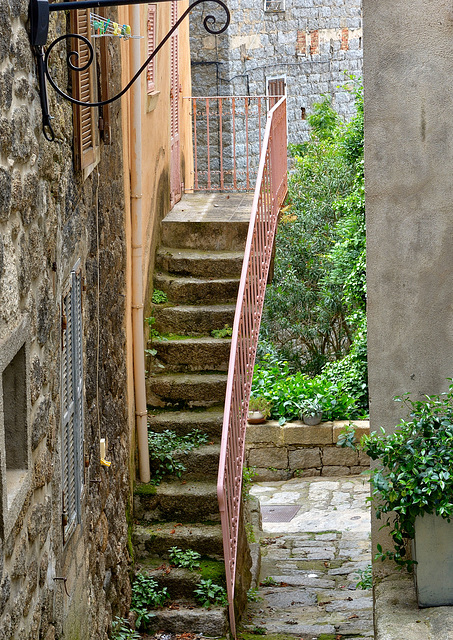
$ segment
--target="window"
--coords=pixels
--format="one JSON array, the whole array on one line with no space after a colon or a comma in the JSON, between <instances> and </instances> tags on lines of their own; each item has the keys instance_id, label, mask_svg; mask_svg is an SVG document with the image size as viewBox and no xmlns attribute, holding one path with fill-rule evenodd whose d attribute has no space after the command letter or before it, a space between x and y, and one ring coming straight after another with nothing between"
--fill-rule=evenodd
<instances>
[{"instance_id":1,"label":"window","mask_svg":"<svg viewBox=\"0 0 453 640\"><path fill-rule=\"evenodd\" d=\"M62 302L61 410L62 420L62 451L63 523L64 537L66 541L80 519L80 510L81 498L84 481L83 446L83 349L82 326L82 279L80 270L74 269L71 273L70 286Z\"/></svg>"},{"instance_id":2,"label":"window","mask_svg":"<svg viewBox=\"0 0 453 640\"><path fill-rule=\"evenodd\" d=\"M0 537L6 538L15 524L31 484L31 462L30 411L28 380L28 347L26 339L30 332L28 320L24 318L19 325L6 340L0 342Z\"/></svg>"},{"instance_id":3,"label":"window","mask_svg":"<svg viewBox=\"0 0 453 640\"><path fill-rule=\"evenodd\" d=\"M24 344L4 370L2 376L3 422L4 427L5 449L7 506L10 507L27 473L28 467L28 439L27 414L26 365L25 344Z\"/></svg>"},{"instance_id":4,"label":"window","mask_svg":"<svg viewBox=\"0 0 453 640\"><path fill-rule=\"evenodd\" d=\"M148 7L147 32L147 56L151 55L155 49L156 45L156 26L157 4L149 4ZM155 58L148 64L147 71L147 91L148 95L153 93L155 89L156 59Z\"/></svg>"},{"instance_id":5,"label":"window","mask_svg":"<svg viewBox=\"0 0 453 640\"><path fill-rule=\"evenodd\" d=\"M264 10L267 12L281 12L285 11L285 0L264 0Z\"/></svg>"}]
</instances>

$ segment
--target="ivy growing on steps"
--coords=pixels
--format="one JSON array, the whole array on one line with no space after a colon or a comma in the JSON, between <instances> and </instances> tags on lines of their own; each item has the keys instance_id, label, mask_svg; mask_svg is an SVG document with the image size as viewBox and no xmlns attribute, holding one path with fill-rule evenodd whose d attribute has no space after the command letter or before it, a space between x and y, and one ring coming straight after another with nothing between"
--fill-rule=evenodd
<instances>
[{"instance_id":1,"label":"ivy growing on steps","mask_svg":"<svg viewBox=\"0 0 453 640\"><path fill-rule=\"evenodd\" d=\"M176 432L169 430L165 430L161 433L150 431L148 433L148 439L151 473L152 476L150 482L154 485L159 485L165 476L174 475L179 478L185 470L185 465L177 458L178 454L185 454L192 450L201 446L208 442L208 436L197 429L194 429L187 434L180 436Z\"/></svg>"}]
</instances>

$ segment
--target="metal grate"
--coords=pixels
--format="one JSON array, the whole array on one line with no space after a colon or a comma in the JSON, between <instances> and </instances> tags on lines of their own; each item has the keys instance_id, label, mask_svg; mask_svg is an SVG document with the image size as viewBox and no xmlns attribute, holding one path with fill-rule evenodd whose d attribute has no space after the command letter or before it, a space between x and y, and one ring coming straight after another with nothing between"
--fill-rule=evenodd
<instances>
[{"instance_id":1,"label":"metal grate","mask_svg":"<svg viewBox=\"0 0 453 640\"><path fill-rule=\"evenodd\" d=\"M300 506L296 505L270 505L268 506L261 506L262 520L263 522L267 522L280 523L289 522L293 519L300 509Z\"/></svg>"}]
</instances>

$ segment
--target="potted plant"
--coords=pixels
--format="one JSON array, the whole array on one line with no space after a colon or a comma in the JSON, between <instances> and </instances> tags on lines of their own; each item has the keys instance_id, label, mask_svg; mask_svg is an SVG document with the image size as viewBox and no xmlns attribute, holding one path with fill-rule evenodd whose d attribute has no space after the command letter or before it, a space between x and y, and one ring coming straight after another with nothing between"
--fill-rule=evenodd
<instances>
[{"instance_id":1,"label":"potted plant","mask_svg":"<svg viewBox=\"0 0 453 640\"><path fill-rule=\"evenodd\" d=\"M450 383L449 392L425 397L422 401L412 401L408 394L396 399L409 407L410 419L400 421L395 432L390 434L372 432L369 436L363 436L359 448L381 464L371 471L372 500L376 503L376 518L387 520L382 527L389 527L394 549L385 552L379 544L377 558L390 558L400 567L405 567L409 570L415 569L417 595L420 607L448 605L453 605L453 524L449 523L453 515L453 385ZM343 438L343 445L351 446L351 436Z\"/></svg>"},{"instance_id":2,"label":"potted plant","mask_svg":"<svg viewBox=\"0 0 453 640\"><path fill-rule=\"evenodd\" d=\"M307 425L313 426L318 424L322 421L323 411L322 402L321 404L320 398L317 397L313 399L306 399L301 402L300 407L299 416L303 421Z\"/></svg>"},{"instance_id":3,"label":"potted plant","mask_svg":"<svg viewBox=\"0 0 453 640\"><path fill-rule=\"evenodd\" d=\"M252 424L257 424L265 422L271 414L271 402L262 396L255 397L250 397L248 409L248 422Z\"/></svg>"}]
</instances>

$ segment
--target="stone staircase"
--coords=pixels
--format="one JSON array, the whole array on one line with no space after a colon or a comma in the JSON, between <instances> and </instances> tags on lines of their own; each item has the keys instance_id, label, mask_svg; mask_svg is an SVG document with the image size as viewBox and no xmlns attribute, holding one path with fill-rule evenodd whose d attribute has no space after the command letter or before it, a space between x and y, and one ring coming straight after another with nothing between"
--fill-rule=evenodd
<instances>
[{"instance_id":1,"label":"stone staircase","mask_svg":"<svg viewBox=\"0 0 453 640\"><path fill-rule=\"evenodd\" d=\"M193 590L202 578L212 578L213 582L224 584L223 548L216 489L220 443L230 344L230 338L212 338L212 330L232 326L250 209L249 198L241 211L244 196L228 197L218 194L214 201L227 203L226 213L234 209L230 219L220 221L217 206L200 212L193 202L187 213L187 195L162 222L161 244L156 257L154 288L165 291L169 302L153 306L154 327L163 337L153 339L149 346L157 351L149 364L147 391L150 430L161 433L167 429L183 436L196 429L208 435L208 443L178 457L186 468L180 479L169 476L158 486L137 484L134 499L134 514L135 520L134 545L137 563L157 579L159 585L168 587L172 604L156 612L156 629L174 633L192 632L212 636L224 636L228 629L226 608L213 607L208 610L199 607L193 598ZM200 570L192 572L183 569L169 568L168 549L173 546L198 551L203 557Z\"/></svg>"}]
</instances>

